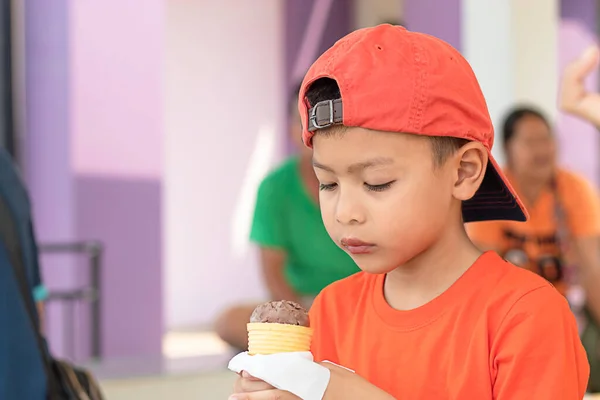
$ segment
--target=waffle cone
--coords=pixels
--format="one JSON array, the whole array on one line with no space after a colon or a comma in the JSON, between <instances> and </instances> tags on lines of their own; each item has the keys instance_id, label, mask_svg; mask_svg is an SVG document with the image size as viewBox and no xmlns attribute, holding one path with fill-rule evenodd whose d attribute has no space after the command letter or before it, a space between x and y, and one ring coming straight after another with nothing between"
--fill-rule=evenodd
<instances>
[{"instance_id":1,"label":"waffle cone","mask_svg":"<svg viewBox=\"0 0 600 400\"><path fill-rule=\"evenodd\" d=\"M302 326L274 323L247 323L249 346L248 351L250 355L266 355L287 352L303 352L310 351L312 336L313 332L312 328Z\"/></svg>"}]
</instances>

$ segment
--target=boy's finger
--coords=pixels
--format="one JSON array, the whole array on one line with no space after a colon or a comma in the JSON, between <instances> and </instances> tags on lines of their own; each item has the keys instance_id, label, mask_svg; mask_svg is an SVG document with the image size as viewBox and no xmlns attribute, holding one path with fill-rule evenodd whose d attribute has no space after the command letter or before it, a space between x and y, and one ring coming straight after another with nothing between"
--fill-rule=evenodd
<instances>
[{"instance_id":1,"label":"boy's finger","mask_svg":"<svg viewBox=\"0 0 600 400\"><path fill-rule=\"evenodd\" d=\"M242 377L249 380L255 380L260 381L260 379L258 378L256 378L248 373L247 371L242 371L241 374Z\"/></svg>"},{"instance_id":2,"label":"boy's finger","mask_svg":"<svg viewBox=\"0 0 600 400\"><path fill-rule=\"evenodd\" d=\"M241 378L236 381L234 388L234 393L245 393L262 391L269 390L273 389L273 386L263 381L255 379L249 379Z\"/></svg>"},{"instance_id":3,"label":"boy's finger","mask_svg":"<svg viewBox=\"0 0 600 400\"><path fill-rule=\"evenodd\" d=\"M288 392L273 389L265 391L251 393L235 394L229 397L229 400L271 400L275 399L280 400L299 400L298 397Z\"/></svg>"}]
</instances>

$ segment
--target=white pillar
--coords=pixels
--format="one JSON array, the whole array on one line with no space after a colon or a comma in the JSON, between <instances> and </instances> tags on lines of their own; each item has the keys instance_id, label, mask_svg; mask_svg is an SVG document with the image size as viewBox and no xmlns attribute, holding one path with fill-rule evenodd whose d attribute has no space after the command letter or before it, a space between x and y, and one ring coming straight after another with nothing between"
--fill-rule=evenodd
<instances>
[{"instance_id":1,"label":"white pillar","mask_svg":"<svg viewBox=\"0 0 600 400\"><path fill-rule=\"evenodd\" d=\"M354 9L353 13L354 17L354 28L357 29L373 26L383 23L390 22L401 22L401 16L403 0L354 0Z\"/></svg>"},{"instance_id":2,"label":"white pillar","mask_svg":"<svg viewBox=\"0 0 600 400\"><path fill-rule=\"evenodd\" d=\"M462 37L463 53L471 64L483 90L498 135L502 119L508 108L519 103L528 103L539 107L552 118L557 115L556 101L558 79L557 62L558 0L495 0L483 2L479 0L463 0L462 9ZM495 140L494 153L500 163L504 162L504 155L499 140Z\"/></svg>"},{"instance_id":3,"label":"white pillar","mask_svg":"<svg viewBox=\"0 0 600 400\"><path fill-rule=\"evenodd\" d=\"M278 129L282 125L280 118L286 105L281 102L283 75L282 2L275 0L262 1L258 10L255 2L243 0L215 1L167 1L165 94L166 126L164 185L165 290L167 329L189 326L209 326L218 312L230 304L258 300L265 296L258 261L247 239L258 183L281 155L283 135Z\"/></svg>"},{"instance_id":4,"label":"white pillar","mask_svg":"<svg viewBox=\"0 0 600 400\"><path fill-rule=\"evenodd\" d=\"M558 61L558 51L559 5L557 0L511 0L511 26L513 31L514 61L513 68L515 72L513 84L516 102L525 102L532 103L538 106L553 119L557 116Z\"/></svg>"}]
</instances>

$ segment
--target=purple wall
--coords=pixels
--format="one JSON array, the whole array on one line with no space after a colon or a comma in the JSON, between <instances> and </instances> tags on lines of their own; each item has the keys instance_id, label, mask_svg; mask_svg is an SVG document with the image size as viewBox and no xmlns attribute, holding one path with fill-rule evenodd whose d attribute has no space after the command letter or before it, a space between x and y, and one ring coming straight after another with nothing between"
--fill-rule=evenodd
<instances>
[{"instance_id":1,"label":"purple wall","mask_svg":"<svg viewBox=\"0 0 600 400\"><path fill-rule=\"evenodd\" d=\"M26 134L24 140L24 165L33 203L38 235L41 242L67 242L90 239L102 241L106 247L102 277L103 292L102 343L105 357L119 357L161 354L163 329L162 268L162 200L161 172L163 99L162 95L163 29L164 12L162 0L147 2L144 17L140 18L138 5L119 1L85 2L27 0L25 4L26 34ZM80 306L71 314L67 307L49 306L47 328L54 354L82 359L89 355L89 308ZM42 260L43 277L50 290L75 287L87 279L81 257L45 256ZM72 332L71 321L77 326Z\"/></svg>"},{"instance_id":2,"label":"purple wall","mask_svg":"<svg viewBox=\"0 0 600 400\"><path fill-rule=\"evenodd\" d=\"M69 88L69 22L68 2L64 0L49 2L42 0L26 0L25 5L25 21L26 25L25 50L27 63L25 72L26 108L26 132L23 153L25 175L29 186L37 234L40 241L71 241L76 237L74 185L74 180L70 170L70 153L69 110L70 105ZM43 260L43 275L47 286L55 288L71 288L76 280L74 273L77 264L70 257L54 257ZM60 354L65 353L66 341L62 340L64 334L61 321L65 315L63 308L48 306L46 328L53 350Z\"/></svg>"},{"instance_id":3,"label":"purple wall","mask_svg":"<svg viewBox=\"0 0 600 400\"><path fill-rule=\"evenodd\" d=\"M298 54L303 41L304 36L307 34L306 27L316 0L286 0L284 6L285 36L285 86L287 89L286 100L292 96L292 92L299 83L292 75L298 58ZM353 5L351 0L333 0L333 4L331 8L325 29L319 45L319 50L312 61L316 60L321 54L335 43L339 39L344 36L352 30L352 9ZM289 153L295 152L292 142L288 140L286 148ZM288 107L284 110L288 113Z\"/></svg>"},{"instance_id":4,"label":"purple wall","mask_svg":"<svg viewBox=\"0 0 600 400\"><path fill-rule=\"evenodd\" d=\"M76 176L77 232L79 238L101 240L106 248L102 280L104 295L103 333L105 356L112 357L162 354L163 319L162 248L162 157L164 145L164 98L163 94L164 68L165 2L161 0L145 0L143 17L137 1L104 0L95 2L70 2L72 32L70 36L72 73L70 77L72 98L71 111L72 168Z\"/></svg>"},{"instance_id":5,"label":"purple wall","mask_svg":"<svg viewBox=\"0 0 600 400\"><path fill-rule=\"evenodd\" d=\"M315 0L287 0L284 5L285 19L285 61L286 81L290 88L300 82L292 82L292 73L305 33L305 29L309 19ZM353 5L351 0L334 0L323 35L320 42L318 54L316 54L316 58L335 43L339 39L344 36L352 30L352 9Z\"/></svg>"},{"instance_id":6,"label":"purple wall","mask_svg":"<svg viewBox=\"0 0 600 400\"><path fill-rule=\"evenodd\" d=\"M119 357L136 355L157 354L161 353L162 327L162 296L160 290L162 283L161 259L162 255L162 242L160 217L162 210L160 181L133 179L122 179L91 177L81 177L76 180L77 196L78 236L82 238L99 238L106 247L102 280L105 295L102 301L102 306L105 311L102 322L102 334L106 357Z\"/></svg>"},{"instance_id":7,"label":"purple wall","mask_svg":"<svg viewBox=\"0 0 600 400\"><path fill-rule=\"evenodd\" d=\"M404 5L403 23L409 30L426 33L437 37L447 42L460 51L462 48L461 43L461 12L462 0L405 0Z\"/></svg>"},{"instance_id":8,"label":"purple wall","mask_svg":"<svg viewBox=\"0 0 600 400\"><path fill-rule=\"evenodd\" d=\"M585 28L591 32L597 32L597 21L598 13L596 0L560 0L560 15L561 19L567 19L576 20L584 26Z\"/></svg>"},{"instance_id":9,"label":"purple wall","mask_svg":"<svg viewBox=\"0 0 600 400\"><path fill-rule=\"evenodd\" d=\"M23 151L26 158L25 170L34 204L35 220L40 238L69 239L73 237L75 227L73 215L73 182L70 172L69 105L69 41L67 0L58 0L51 3L44 0L26 0L26 7L26 91L27 129L26 136L27 144Z\"/></svg>"}]
</instances>

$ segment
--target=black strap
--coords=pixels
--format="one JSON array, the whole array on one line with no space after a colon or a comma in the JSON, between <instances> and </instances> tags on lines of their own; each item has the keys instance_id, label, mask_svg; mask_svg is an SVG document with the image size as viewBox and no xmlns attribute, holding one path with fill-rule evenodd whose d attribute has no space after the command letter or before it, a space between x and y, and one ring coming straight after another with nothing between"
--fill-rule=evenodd
<instances>
[{"instance_id":1,"label":"black strap","mask_svg":"<svg viewBox=\"0 0 600 400\"><path fill-rule=\"evenodd\" d=\"M313 107L308 110L308 131L313 132L319 129L323 129L331 126L335 124L341 124L343 121L343 106L341 98L334 100L326 100L318 103Z\"/></svg>"},{"instance_id":2,"label":"black strap","mask_svg":"<svg viewBox=\"0 0 600 400\"><path fill-rule=\"evenodd\" d=\"M0 195L0 240L5 247L20 291L21 296L25 304L28 316L35 336L38 349L42 358L47 384L47 389L50 399L54 399L58 392L52 373L52 362L49 355L45 341L41 334L39 322L32 295L30 286L27 279L22 256L18 232L15 225L13 217L4 199Z\"/></svg>"}]
</instances>

